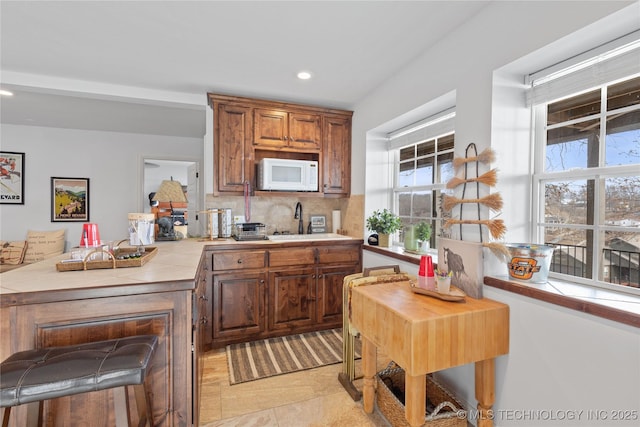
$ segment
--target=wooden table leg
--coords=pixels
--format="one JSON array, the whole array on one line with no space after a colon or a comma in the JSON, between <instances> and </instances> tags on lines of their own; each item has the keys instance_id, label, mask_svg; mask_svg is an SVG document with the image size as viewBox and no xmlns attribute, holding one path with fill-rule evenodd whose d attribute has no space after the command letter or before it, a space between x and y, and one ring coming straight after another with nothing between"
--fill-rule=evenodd
<instances>
[{"instance_id":1,"label":"wooden table leg","mask_svg":"<svg viewBox=\"0 0 640 427\"><path fill-rule=\"evenodd\" d=\"M493 413L492 409L495 399L495 358L480 361L475 363L475 393L478 404L478 427L493 427Z\"/></svg>"},{"instance_id":2,"label":"wooden table leg","mask_svg":"<svg viewBox=\"0 0 640 427\"><path fill-rule=\"evenodd\" d=\"M409 424L413 427L417 427L421 426L425 423L426 405L426 375L411 376L405 372L405 415Z\"/></svg>"},{"instance_id":3,"label":"wooden table leg","mask_svg":"<svg viewBox=\"0 0 640 427\"><path fill-rule=\"evenodd\" d=\"M377 363L376 347L373 343L363 336L362 337L362 356L363 378L363 408L366 413L372 413L374 409L375 389L375 379Z\"/></svg>"}]
</instances>

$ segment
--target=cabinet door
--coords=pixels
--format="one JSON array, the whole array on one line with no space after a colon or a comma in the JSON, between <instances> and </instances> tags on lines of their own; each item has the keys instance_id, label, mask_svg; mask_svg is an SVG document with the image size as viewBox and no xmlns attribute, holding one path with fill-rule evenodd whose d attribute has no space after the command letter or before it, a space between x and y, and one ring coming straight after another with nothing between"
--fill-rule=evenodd
<instances>
[{"instance_id":1,"label":"cabinet door","mask_svg":"<svg viewBox=\"0 0 640 427\"><path fill-rule=\"evenodd\" d=\"M230 192L243 193L245 182L252 182L253 176L253 163L251 146L251 107L223 104L214 104L218 107L214 111L215 117L214 164L216 168L217 183L214 187L219 192Z\"/></svg>"},{"instance_id":2,"label":"cabinet door","mask_svg":"<svg viewBox=\"0 0 640 427\"><path fill-rule=\"evenodd\" d=\"M293 269L270 271L269 276L269 331L286 330L294 333L297 328L315 325L316 301L316 276L314 268Z\"/></svg>"},{"instance_id":3,"label":"cabinet door","mask_svg":"<svg viewBox=\"0 0 640 427\"><path fill-rule=\"evenodd\" d=\"M213 274L213 339L246 338L247 341L263 332L265 328L265 274L261 272L254 273Z\"/></svg>"},{"instance_id":4,"label":"cabinet door","mask_svg":"<svg viewBox=\"0 0 640 427\"><path fill-rule=\"evenodd\" d=\"M307 151L321 151L321 116L317 115L297 113L289 113L289 126L288 145L293 148L300 149Z\"/></svg>"},{"instance_id":5,"label":"cabinet door","mask_svg":"<svg viewBox=\"0 0 640 427\"><path fill-rule=\"evenodd\" d=\"M323 148L322 152L323 168L323 192L326 194L333 194L350 195L351 167L351 117L326 115L324 118L323 133Z\"/></svg>"},{"instance_id":6,"label":"cabinet door","mask_svg":"<svg viewBox=\"0 0 640 427\"><path fill-rule=\"evenodd\" d=\"M360 269L355 266L339 266L335 267L326 267L318 269L318 323L330 323L337 326L342 323L343 303L343 287L344 277L348 275L358 273Z\"/></svg>"},{"instance_id":7,"label":"cabinet door","mask_svg":"<svg viewBox=\"0 0 640 427\"><path fill-rule=\"evenodd\" d=\"M288 128L288 113L284 111L259 109L257 107L254 111L254 133L253 144L256 146L278 148L287 146Z\"/></svg>"}]
</instances>

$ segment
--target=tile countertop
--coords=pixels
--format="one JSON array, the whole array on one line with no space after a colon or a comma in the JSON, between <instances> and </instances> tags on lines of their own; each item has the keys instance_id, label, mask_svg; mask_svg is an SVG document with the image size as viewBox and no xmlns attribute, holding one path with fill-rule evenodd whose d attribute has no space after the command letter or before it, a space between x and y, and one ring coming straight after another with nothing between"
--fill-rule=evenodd
<instances>
[{"instance_id":1,"label":"tile countertop","mask_svg":"<svg viewBox=\"0 0 640 427\"><path fill-rule=\"evenodd\" d=\"M55 265L62 260L70 257L69 253L3 273L0 277L0 295L18 292L32 292L58 290L81 289L93 287L173 281L190 280L194 279L203 248L210 242L203 242L193 239L186 239L181 241L163 242L157 242L150 246L159 248L157 254L142 267L134 267L110 269L102 269L58 272Z\"/></svg>"},{"instance_id":2,"label":"tile countertop","mask_svg":"<svg viewBox=\"0 0 640 427\"><path fill-rule=\"evenodd\" d=\"M154 257L141 267L134 267L110 269L101 269L58 272L55 265L63 259L69 259L69 253L6 272L0 275L0 295L31 292L84 289L111 286L184 281L194 281L203 249L208 246L232 245L240 247L247 244L274 245L293 244L299 245L306 241L291 242L265 240L259 241L236 241L232 238L215 240L190 238L178 241L168 241L156 242L151 246L158 247L158 252ZM339 240L359 240L346 236L340 236ZM320 241L333 240L325 238Z\"/></svg>"}]
</instances>

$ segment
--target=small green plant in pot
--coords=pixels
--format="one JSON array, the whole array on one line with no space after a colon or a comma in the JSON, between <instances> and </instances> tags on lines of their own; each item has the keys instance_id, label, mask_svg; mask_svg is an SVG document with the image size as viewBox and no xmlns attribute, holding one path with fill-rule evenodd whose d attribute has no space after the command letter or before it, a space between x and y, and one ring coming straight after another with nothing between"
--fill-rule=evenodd
<instances>
[{"instance_id":1,"label":"small green plant in pot","mask_svg":"<svg viewBox=\"0 0 640 427\"><path fill-rule=\"evenodd\" d=\"M399 217L386 209L380 210L376 210L366 220L367 228L372 231L376 232L378 235L379 246L386 247L390 247L390 243L389 235L401 229L401 222Z\"/></svg>"},{"instance_id":2,"label":"small green plant in pot","mask_svg":"<svg viewBox=\"0 0 640 427\"><path fill-rule=\"evenodd\" d=\"M419 243L419 251L425 252L429 248L429 244L432 232L432 227L430 223L422 221L416 226L415 234L417 239Z\"/></svg>"}]
</instances>

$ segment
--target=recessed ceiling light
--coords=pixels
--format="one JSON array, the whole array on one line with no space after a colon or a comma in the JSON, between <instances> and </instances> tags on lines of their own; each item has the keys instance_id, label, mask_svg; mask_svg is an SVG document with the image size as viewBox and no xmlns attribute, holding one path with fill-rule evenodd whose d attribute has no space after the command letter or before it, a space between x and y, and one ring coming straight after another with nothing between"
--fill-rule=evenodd
<instances>
[{"instance_id":1,"label":"recessed ceiling light","mask_svg":"<svg viewBox=\"0 0 640 427\"><path fill-rule=\"evenodd\" d=\"M13 93L9 91L0 89L0 95L5 96L13 96Z\"/></svg>"},{"instance_id":2,"label":"recessed ceiling light","mask_svg":"<svg viewBox=\"0 0 640 427\"><path fill-rule=\"evenodd\" d=\"M302 71L297 74L297 77L302 80L307 80L311 78L312 76L310 72L306 71Z\"/></svg>"}]
</instances>

